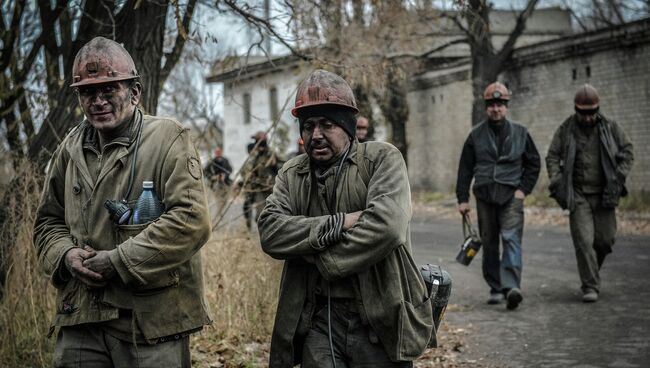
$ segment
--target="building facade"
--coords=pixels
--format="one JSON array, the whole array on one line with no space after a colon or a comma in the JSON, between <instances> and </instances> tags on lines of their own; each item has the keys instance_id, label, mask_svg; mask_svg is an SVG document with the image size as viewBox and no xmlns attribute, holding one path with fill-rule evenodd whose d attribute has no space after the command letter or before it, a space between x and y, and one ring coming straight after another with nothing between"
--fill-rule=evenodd
<instances>
[{"instance_id":1,"label":"building facade","mask_svg":"<svg viewBox=\"0 0 650 368\"><path fill-rule=\"evenodd\" d=\"M635 164L627 182L630 191L647 191L650 180L650 123L647 118L650 114L650 28L650 18L615 27L571 36L519 48L515 52L513 66L500 76L499 80L506 84L513 93L509 108L509 117L528 127L542 158L545 156L553 134L557 128L573 111L573 95L581 84L590 83L598 89L601 96L601 113L620 123L632 140L635 152ZM418 170L409 170L412 187L417 190L453 191L456 183L456 172L463 143L471 129L471 91L469 62L457 62L414 78L408 98L411 113L407 135L410 167ZM544 167L536 190L546 191L547 178Z\"/></svg>"}]
</instances>

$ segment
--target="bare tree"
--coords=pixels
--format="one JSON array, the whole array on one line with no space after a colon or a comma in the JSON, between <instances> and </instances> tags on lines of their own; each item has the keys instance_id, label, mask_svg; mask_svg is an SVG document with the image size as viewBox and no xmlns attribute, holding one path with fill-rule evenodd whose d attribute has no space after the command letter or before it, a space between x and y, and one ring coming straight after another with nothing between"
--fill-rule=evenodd
<instances>
[{"instance_id":1,"label":"bare tree","mask_svg":"<svg viewBox=\"0 0 650 368\"><path fill-rule=\"evenodd\" d=\"M76 2L40 0L34 3L23 0L2 2L2 17L0 21L0 37L3 45L0 55L0 91L0 122L6 126L6 139L16 165L20 163L19 158L25 155L42 168L68 130L80 121L81 117L74 92L70 87L72 77L70 72L77 51L95 36L103 36L123 43L132 56L138 70L142 72L142 82L144 86L142 107L151 114L156 112L158 98L164 82L179 59L185 44L196 1L191 0L181 9L178 1L151 1L129 0L122 2L107 0ZM20 221L22 212L8 213L6 204L13 200L18 204L11 207L20 211L25 198L12 198L20 178L14 178L3 195L0 208L0 262L4 259L5 247L13 243L15 235L5 232L7 220ZM32 106L30 96L36 94L47 94L46 106ZM171 28L175 29L176 37L168 49L164 48L165 32ZM43 117L41 124L34 124L34 116ZM173 22L167 23L168 14L172 14ZM0 263L0 276L5 266ZM29 195L37 195L38 188L33 188L35 192ZM42 81L38 78L41 74L45 75ZM42 61L37 57L42 54Z\"/></svg>"},{"instance_id":2,"label":"bare tree","mask_svg":"<svg viewBox=\"0 0 650 368\"><path fill-rule=\"evenodd\" d=\"M471 66L471 81L473 96L471 123L476 125L484 118L484 109L482 94L487 85L497 80L498 75L503 72L512 60L515 43L525 30L527 20L532 14L539 0L528 0L526 6L517 17L514 29L511 31L501 49L496 49L493 43L489 14L492 9L491 4L484 0L469 0L466 7L459 13L444 15L449 18L463 31L470 46Z\"/></svg>"}]
</instances>

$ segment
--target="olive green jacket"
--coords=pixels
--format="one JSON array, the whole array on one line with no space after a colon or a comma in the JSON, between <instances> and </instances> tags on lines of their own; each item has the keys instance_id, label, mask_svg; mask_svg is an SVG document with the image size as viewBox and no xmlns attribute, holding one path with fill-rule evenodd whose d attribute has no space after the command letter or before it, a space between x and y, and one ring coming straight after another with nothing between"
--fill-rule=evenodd
<instances>
[{"instance_id":1,"label":"olive green jacket","mask_svg":"<svg viewBox=\"0 0 650 368\"><path fill-rule=\"evenodd\" d=\"M278 306L272 340L270 362L271 367L291 367L301 361L302 340L308 330L314 307L313 277L315 273L328 280L350 277L361 301L363 313L392 361L408 361L417 358L425 349L434 331L431 305L427 297L424 283L411 255L410 233L411 205L410 191L406 167L400 152L389 143L371 142L359 144L355 142L342 170L337 192L337 212L363 211L357 223L345 232L341 241L323 250L318 250L318 235L330 216L308 216L310 204L318 203L310 191L312 179L309 156L301 155L285 163L277 177L272 195L268 199L258 222L262 249L272 257L285 260ZM326 192L330 192L334 179L325 181Z\"/></svg>"},{"instance_id":2,"label":"olive green jacket","mask_svg":"<svg viewBox=\"0 0 650 368\"><path fill-rule=\"evenodd\" d=\"M634 159L633 145L621 127L614 121L608 119L600 113L597 118L597 123L600 145L600 161L606 182L601 195L601 206L605 208L614 208L618 205L620 197L628 194L624 183L632 167ZM549 186L550 196L555 199L562 208L572 211L575 209L575 190L573 181L576 152L578 148L575 136L578 122L574 113L562 123L555 132L549 147L546 159L547 170L549 178Z\"/></svg>"},{"instance_id":3,"label":"olive green jacket","mask_svg":"<svg viewBox=\"0 0 650 368\"><path fill-rule=\"evenodd\" d=\"M99 160L99 175L91 175L82 151L95 130L85 121L73 129L60 144L51 161L35 223L34 241L42 268L58 290L56 312L50 333L55 327L105 321L117 318L119 308L131 310L147 341L197 329L210 322L204 297L200 249L210 236L211 231L199 157L187 130L173 120L143 115L138 109L131 124L130 137L119 138L107 145ZM114 225L104 205L105 200L120 200L126 195L134 149L140 126L142 130L135 169L133 188L127 200L132 209L142 190L142 181L153 181L156 194L164 204L165 212L154 222L138 225ZM92 291L69 275L63 259L67 250L88 245L97 250L108 250L118 274L103 288Z\"/></svg>"}]
</instances>

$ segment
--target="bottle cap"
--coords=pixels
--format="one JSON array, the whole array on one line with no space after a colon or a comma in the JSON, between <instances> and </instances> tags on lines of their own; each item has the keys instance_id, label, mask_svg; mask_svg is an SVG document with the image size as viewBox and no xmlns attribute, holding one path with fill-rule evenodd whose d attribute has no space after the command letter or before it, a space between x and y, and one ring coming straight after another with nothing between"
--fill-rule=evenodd
<instances>
[{"instance_id":1,"label":"bottle cap","mask_svg":"<svg viewBox=\"0 0 650 368\"><path fill-rule=\"evenodd\" d=\"M143 181L143 188L146 189L150 189L154 188L153 181Z\"/></svg>"}]
</instances>

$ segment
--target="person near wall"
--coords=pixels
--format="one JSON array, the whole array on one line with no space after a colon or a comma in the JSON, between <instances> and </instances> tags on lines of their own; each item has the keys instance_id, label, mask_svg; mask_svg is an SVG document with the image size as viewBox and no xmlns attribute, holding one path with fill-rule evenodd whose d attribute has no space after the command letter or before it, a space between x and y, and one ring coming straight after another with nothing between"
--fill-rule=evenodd
<instances>
[{"instance_id":1,"label":"person near wall","mask_svg":"<svg viewBox=\"0 0 650 368\"><path fill-rule=\"evenodd\" d=\"M259 131L251 136L252 142L246 147L249 151L249 157L242 170L242 172L240 184L243 188L245 196L244 205L244 213L247 228L251 229L252 223L256 222L265 204L266 199L271 193L277 173L282 164L275 152L268 146L268 137L266 132Z\"/></svg>"},{"instance_id":2,"label":"person near wall","mask_svg":"<svg viewBox=\"0 0 650 368\"><path fill-rule=\"evenodd\" d=\"M570 210L570 229L576 256L581 285L583 302L597 302L600 291L601 281L599 272L607 255L612 252L616 233L616 216L615 209L621 196L626 196L625 180L633 164L633 146L622 128L614 121L605 117L600 111L598 92L592 85L586 84L579 88L574 97L574 106L575 112L564 121L555 132L546 157L550 194L562 208Z\"/></svg>"},{"instance_id":3,"label":"person near wall","mask_svg":"<svg viewBox=\"0 0 650 368\"><path fill-rule=\"evenodd\" d=\"M523 299L521 288L522 258L522 240L524 224L524 197L532 192L538 178L540 169L540 158L532 138L525 127L506 118L511 93L506 86L498 82L489 85L484 92L487 119L481 122L473 129L464 143L459 164L456 191L459 212L464 215L469 211L470 183L474 180L472 188L476 201L480 237L483 244L483 253L482 266L483 276L489 287L488 304L499 304L506 300L508 309L516 309ZM503 249L500 253L500 242Z\"/></svg>"},{"instance_id":4,"label":"person near wall","mask_svg":"<svg viewBox=\"0 0 650 368\"><path fill-rule=\"evenodd\" d=\"M366 142L370 140L369 133L370 124L369 119L363 116L359 116L357 119L356 133L356 137L359 142L362 143Z\"/></svg>"},{"instance_id":5,"label":"person near wall","mask_svg":"<svg viewBox=\"0 0 650 368\"><path fill-rule=\"evenodd\" d=\"M41 266L57 290L56 311L49 334L59 328L54 354L54 367L110 367L161 366L191 367L189 336L210 322L204 298L200 250L211 234L206 196L198 152L192 142L189 131L173 120L143 114L137 106L143 90L132 57L119 43L97 36L79 50L73 65L73 84L86 118L63 139L52 158L34 225L34 242ZM144 189L150 187L155 193L149 200L159 212L146 211L151 218L148 222L140 216L136 204Z\"/></svg>"},{"instance_id":6,"label":"person near wall","mask_svg":"<svg viewBox=\"0 0 650 368\"><path fill-rule=\"evenodd\" d=\"M209 182L211 189L216 191L222 188L230 186L232 183L230 176L232 169L231 165L228 159L223 156L221 146L214 149L214 156L204 168L204 175Z\"/></svg>"},{"instance_id":7,"label":"person near wall","mask_svg":"<svg viewBox=\"0 0 650 368\"><path fill-rule=\"evenodd\" d=\"M322 367L411 367L413 362L425 349L434 331L432 311L422 278L412 258L409 231L411 215L411 200L406 166L401 154L393 145L381 142L358 143L355 134L357 108L352 90L340 76L323 70L316 70L299 84L292 114L298 118L300 130L307 152L288 161L279 172L273 191L258 221L258 226L262 248L269 255L284 262L278 307L273 331L269 367L274 368L288 368L300 363L303 368Z\"/></svg>"}]
</instances>

